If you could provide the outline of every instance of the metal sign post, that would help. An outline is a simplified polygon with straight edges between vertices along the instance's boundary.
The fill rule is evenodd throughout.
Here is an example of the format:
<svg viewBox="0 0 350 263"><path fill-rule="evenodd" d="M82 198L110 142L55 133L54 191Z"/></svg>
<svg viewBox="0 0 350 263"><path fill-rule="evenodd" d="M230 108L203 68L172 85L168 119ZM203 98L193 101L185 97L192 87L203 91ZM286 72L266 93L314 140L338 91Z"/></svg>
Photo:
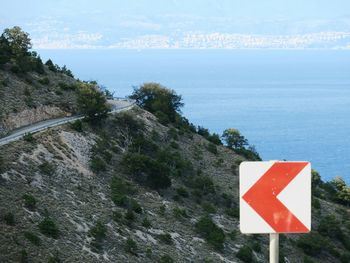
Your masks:
<svg viewBox="0 0 350 263"><path fill-rule="evenodd" d="M270 259L270 263L278 263L279 261L279 234L277 233L270 233L270 244L269 249Z"/></svg>

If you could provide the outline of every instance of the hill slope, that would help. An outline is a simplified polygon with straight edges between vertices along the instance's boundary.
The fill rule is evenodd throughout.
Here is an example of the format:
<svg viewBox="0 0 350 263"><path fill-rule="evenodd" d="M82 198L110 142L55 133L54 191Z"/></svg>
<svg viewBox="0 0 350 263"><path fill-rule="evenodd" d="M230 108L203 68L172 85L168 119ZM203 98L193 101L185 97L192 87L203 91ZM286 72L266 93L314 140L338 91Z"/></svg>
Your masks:
<svg viewBox="0 0 350 263"><path fill-rule="evenodd" d="M238 233L238 164L245 158L222 146L216 146L217 152L208 150L209 141L197 134L161 125L152 114L136 107L131 111L111 116L96 128L84 123L83 133L66 126L35 135L33 142L21 141L1 148L3 161L0 185L0 203L1 215L6 215L0 225L0 262L15 262L26 259L30 262L54 262L59 259L64 262L172 262L170 258L177 262L241 262L238 257L248 262L266 262L268 238L262 235L244 236ZM309 256L305 259L304 251L315 258L314 262L347 262L339 260L346 252L343 242L335 237L315 233L308 235L312 240L303 240L303 235L281 236L281 252L288 262L312 262ZM346 241L349 236L349 209L317 198L320 207L313 212L313 228L318 228L321 219L333 214L337 223L345 223L340 227ZM152 159L168 165L171 186L164 189L154 186L143 170L141 156L148 156ZM224 230L225 239L222 243L221 232L215 228ZM212 232L207 235L208 228Z"/></svg>

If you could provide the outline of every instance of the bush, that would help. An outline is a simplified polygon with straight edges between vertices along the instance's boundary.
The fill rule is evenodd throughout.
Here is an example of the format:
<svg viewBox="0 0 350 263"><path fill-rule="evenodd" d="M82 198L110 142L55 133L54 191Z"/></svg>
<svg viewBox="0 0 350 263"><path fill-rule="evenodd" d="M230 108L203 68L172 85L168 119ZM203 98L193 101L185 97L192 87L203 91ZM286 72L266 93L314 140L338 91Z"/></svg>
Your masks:
<svg viewBox="0 0 350 263"><path fill-rule="evenodd" d="M196 177L191 179L189 186L190 186L193 188L200 190L203 194L214 193L215 193L215 187L213 181L210 177L206 176L198 176Z"/></svg>
<svg viewBox="0 0 350 263"><path fill-rule="evenodd" d="M108 113L111 109L107 104L107 100L101 91L95 86L90 84L84 83L79 86L78 98L77 102L80 110L87 118L90 121L95 121L100 120L106 117Z"/></svg>
<svg viewBox="0 0 350 263"><path fill-rule="evenodd" d="M159 262L162 263L172 263L176 262L172 259L172 257L168 255L164 255L160 258Z"/></svg>
<svg viewBox="0 0 350 263"><path fill-rule="evenodd" d="M178 134L176 129L172 127L172 128L169 129L167 133L170 139L177 141L178 139Z"/></svg>
<svg viewBox="0 0 350 263"><path fill-rule="evenodd" d="M146 183L152 188L156 189L160 189L167 188L171 186L171 181L169 177L170 171L169 167L162 163L156 160L154 160L145 155L134 153L129 153L124 156L123 161L124 166L128 172L134 175L138 175L139 178L141 174L146 174Z"/></svg>
<svg viewBox="0 0 350 263"><path fill-rule="evenodd" d="M177 188L176 191L178 195L184 197L184 198L188 198L189 197L189 193L188 192L184 187L179 187L181 188Z"/></svg>
<svg viewBox="0 0 350 263"><path fill-rule="evenodd" d="M207 213L216 213L216 208L211 204L207 202L204 202L202 205L202 209Z"/></svg>
<svg viewBox="0 0 350 263"><path fill-rule="evenodd" d="M102 248L102 242L103 240L106 236L107 229L105 225L101 222L99 220L95 225L95 226L90 229L88 234L93 238L91 244L95 251L100 251Z"/></svg>
<svg viewBox="0 0 350 263"><path fill-rule="evenodd" d="M202 235L207 241L210 244L216 249L222 249L225 238L225 236L224 231L215 224L209 216L204 216L196 223L195 228L196 226L196 231Z"/></svg>
<svg viewBox="0 0 350 263"><path fill-rule="evenodd" d="M9 212L5 214L4 213L3 218L6 224L10 226L14 226L15 224L15 218L13 213L11 212Z"/></svg>
<svg viewBox="0 0 350 263"><path fill-rule="evenodd" d="M39 168L41 172L42 173L49 176L53 175L55 171L55 166L50 163L46 161L44 161L40 166L39 164Z"/></svg>
<svg viewBox="0 0 350 263"><path fill-rule="evenodd" d="M36 201L35 197L29 194L24 194L23 196L24 202L24 206L30 210L34 210L36 207Z"/></svg>
<svg viewBox="0 0 350 263"><path fill-rule="evenodd" d="M128 238L125 244L125 251L131 254L137 255L137 249L138 251L137 243L133 240L130 238Z"/></svg>
<svg viewBox="0 0 350 263"><path fill-rule="evenodd" d="M212 144L214 143L209 143L207 146L207 150L215 155L218 153L216 145Z"/></svg>
<svg viewBox="0 0 350 263"><path fill-rule="evenodd" d="M50 80L46 77L43 78L38 80L39 83L43 85L48 85L50 82Z"/></svg>
<svg viewBox="0 0 350 263"><path fill-rule="evenodd" d="M76 120L76 121L70 124L70 127L74 130L78 132L82 132L83 130L83 124L81 120Z"/></svg>
<svg viewBox="0 0 350 263"><path fill-rule="evenodd" d="M248 263L253 262L253 253L252 249L248 246L244 246L240 248L236 255L236 256L244 262Z"/></svg>
<svg viewBox="0 0 350 263"><path fill-rule="evenodd" d="M128 223L130 223L135 220L135 215L133 211L129 209L128 209L126 213L125 214L125 219L126 219Z"/></svg>
<svg viewBox="0 0 350 263"><path fill-rule="evenodd" d="M150 221L149 221L147 217L143 219L142 226L146 228L150 228L152 225Z"/></svg>
<svg viewBox="0 0 350 263"><path fill-rule="evenodd" d="M173 241L171 235L168 233L164 233L166 234L162 234L158 235L159 239L164 243L169 245L173 243Z"/></svg>
<svg viewBox="0 0 350 263"><path fill-rule="evenodd" d="M130 185L128 185L125 181L120 178L116 177L113 177L110 186L111 190L112 200L116 205L123 207L131 207L129 198L125 195L129 194L133 194L133 190ZM134 203L135 210L138 210L137 206L138 205Z"/></svg>
<svg viewBox="0 0 350 263"><path fill-rule="evenodd" d="M173 213L175 217L176 218L178 219L183 218L187 218L188 216L186 210L187 209L182 209L178 207L176 207L173 209Z"/></svg>
<svg viewBox="0 0 350 263"><path fill-rule="evenodd" d="M297 241L297 246L301 248L305 253L311 256L315 256L322 252L327 245L327 243L323 237L319 234L315 232L310 232L309 234L301 236Z"/></svg>
<svg viewBox="0 0 350 263"><path fill-rule="evenodd" d="M90 160L90 167L93 172L98 173L103 172L107 170L106 164L105 162L101 157L94 155Z"/></svg>
<svg viewBox="0 0 350 263"><path fill-rule="evenodd" d="M33 143L35 140L32 134L30 133L26 133L23 137L23 139L27 142Z"/></svg>
<svg viewBox="0 0 350 263"><path fill-rule="evenodd" d="M51 237L55 239L57 239L59 235L59 231L56 225L52 219L48 217L45 217L38 225L41 232L43 234L49 237Z"/></svg>
<svg viewBox="0 0 350 263"><path fill-rule="evenodd" d="M137 105L154 114L159 118L162 123L175 122L176 117L180 110L183 105L181 96L176 94L177 93L173 90L168 89L161 85L157 83L145 83L139 88L135 88L132 95L130 97L131 99L135 99Z"/></svg>
<svg viewBox="0 0 350 263"><path fill-rule="evenodd" d="M225 208L225 213L229 216L234 218L238 218L239 216L239 209L237 208L227 208L226 210Z"/></svg>
<svg viewBox="0 0 350 263"><path fill-rule="evenodd" d="M41 242L41 240L38 236L31 232L28 231L24 233L24 237L27 239L33 244L37 246L39 246Z"/></svg>

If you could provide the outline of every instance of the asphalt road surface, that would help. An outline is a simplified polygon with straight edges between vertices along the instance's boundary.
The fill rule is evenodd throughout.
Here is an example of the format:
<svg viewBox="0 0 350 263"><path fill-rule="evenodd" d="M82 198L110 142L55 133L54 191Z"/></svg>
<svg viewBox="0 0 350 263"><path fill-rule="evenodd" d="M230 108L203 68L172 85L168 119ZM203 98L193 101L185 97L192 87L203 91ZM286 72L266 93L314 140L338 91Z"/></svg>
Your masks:
<svg viewBox="0 0 350 263"><path fill-rule="evenodd" d="M0 139L0 146L5 145L11 142L21 139L25 135L30 133L34 133L45 130L49 128L57 126L85 118L81 115L77 115L75 116L65 117L47 120L40 122L14 130L11 134L7 136ZM133 107L136 101L125 99L115 99L113 100L108 100L108 102L112 107L111 113L114 113L122 111L127 110Z"/></svg>

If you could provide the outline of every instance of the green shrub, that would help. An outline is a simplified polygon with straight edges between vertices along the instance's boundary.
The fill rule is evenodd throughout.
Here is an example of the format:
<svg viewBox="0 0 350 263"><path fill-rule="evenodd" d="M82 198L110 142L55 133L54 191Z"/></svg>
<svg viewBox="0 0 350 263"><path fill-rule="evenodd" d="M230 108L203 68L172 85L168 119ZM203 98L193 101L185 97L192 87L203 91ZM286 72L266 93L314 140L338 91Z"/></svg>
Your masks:
<svg viewBox="0 0 350 263"><path fill-rule="evenodd" d="M25 232L24 233L24 237L27 239L33 244L37 246L39 246L41 244L41 240L38 236L31 232L27 231Z"/></svg>
<svg viewBox="0 0 350 263"><path fill-rule="evenodd" d="M214 144L213 143L209 143L207 146L207 150L215 155L219 154L218 153L217 146Z"/></svg>
<svg viewBox="0 0 350 263"><path fill-rule="evenodd" d="M178 139L178 134L176 129L172 127L172 128L169 129L167 133L170 139L177 141Z"/></svg>
<svg viewBox="0 0 350 263"><path fill-rule="evenodd" d="M240 248L236 255L237 257L238 258L244 262L248 263L253 262L253 253L252 249L248 246L244 246Z"/></svg>
<svg viewBox="0 0 350 263"><path fill-rule="evenodd" d="M311 256L313 256L317 255L327 246L327 242L325 240L321 235L316 232L310 232L310 233L306 235L302 235L297 241L297 246L301 248L305 253Z"/></svg>
<svg viewBox="0 0 350 263"><path fill-rule="evenodd" d="M143 176L141 175L146 174L146 183L152 188L156 189L160 189L167 188L171 186L171 181L169 177L170 173L170 168L166 165L158 160L154 160L149 157L148 156L136 153L129 153L124 156L123 162L122 162L127 171L133 175L138 175L138 177Z"/></svg>
<svg viewBox="0 0 350 263"><path fill-rule="evenodd" d="M90 160L90 167L93 172L98 173L103 172L107 170L107 167L105 162L101 157L94 155L96 156L92 156Z"/></svg>
<svg viewBox="0 0 350 263"><path fill-rule="evenodd" d="M98 221L95 225L95 226L90 229L88 234L93 238L91 244L94 250L95 251L97 252L101 250L102 248L102 242L103 240L106 236L107 229L105 225L100 221Z"/></svg>
<svg viewBox="0 0 350 263"><path fill-rule="evenodd" d="M44 161L40 166L39 164L39 168L41 172L42 173L49 176L53 175L55 171L55 166L50 163L46 161Z"/></svg>
<svg viewBox="0 0 350 263"><path fill-rule="evenodd" d="M24 248L22 251L21 249L20 258L20 263L26 263L30 262L28 260L28 254Z"/></svg>
<svg viewBox="0 0 350 263"><path fill-rule="evenodd" d="M168 233L164 233L166 234L162 234L158 235L158 237L162 242L166 244L171 245L173 242L171 235Z"/></svg>
<svg viewBox="0 0 350 263"><path fill-rule="evenodd" d="M59 230L58 228L52 219L48 217L45 217L38 225L41 232L43 234L49 237L51 237L55 239L57 239L59 235Z"/></svg>
<svg viewBox="0 0 350 263"><path fill-rule="evenodd" d="M141 107L150 112L155 114L159 118L162 123L175 122L176 117L178 112L180 112L180 109L183 105L181 96L176 94L177 93L173 90L168 89L157 83L145 83L139 88L135 88L133 94L129 97L136 100L136 104Z"/></svg>
<svg viewBox="0 0 350 263"><path fill-rule="evenodd" d="M137 244L135 241L130 238L128 238L125 243L125 251L131 254L136 255L137 255L137 253L138 249Z"/></svg>
<svg viewBox="0 0 350 263"><path fill-rule="evenodd" d="M14 226L15 224L15 218L13 213L11 212L9 212L5 214L4 213L3 218L6 224L10 226Z"/></svg>
<svg viewBox="0 0 350 263"><path fill-rule="evenodd" d="M70 124L70 127L74 130L78 132L82 132L83 130L83 124L81 120L76 120L76 121Z"/></svg>
<svg viewBox="0 0 350 263"><path fill-rule="evenodd" d="M135 212L139 214L141 214L143 210L142 209L142 208L139 203L135 200L134 199L130 199L130 208Z"/></svg>
<svg viewBox="0 0 350 263"><path fill-rule="evenodd" d="M334 215L328 215L322 218L321 219L318 227L318 231L321 235L326 236L333 238L335 238L342 239L343 233L340 227L340 222L336 219Z"/></svg>
<svg viewBox="0 0 350 263"><path fill-rule="evenodd" d="M86 116L87 120L94 122L98 121L106 117L108 113L111 109L107 104L107 100L101 91L94 85L86 83L82 83L79 87L78 100L77 100L80 111Z"/></svg>
<svg viewBox="0 0 350 263"><path fill-rule="evenodd" d="M24 194L23 196L24 202L24 206L30 210L34 210L36 207L36 201L35 197L29 194Z"/></svg>
<svg viewBox="0 0 350 263"><path fill-rule="evenodd" d="M172 258L171 256L166 254L167 255L162 255L161 259L160 257L159 263L173 263L175 262Z"/></svg>
<svg viewBox="0 0 350 263"><path fill-rule="evenodd" d="M38 80L39 83L43 85L48 85L50 82L50 80L46 77L43 78Z"/></svg>
<svg viewBox="0 0 350 263"><path fill-rule="evenodd" d="M122 179L118 177L113 177L110 185L111 191L112 201L117 205L123 207L129 207L133 206L132 208L135 210L140 210L139 206L135 200L132 201L132 205L130 199L125 195L130 194L132 194L134 191L131 186ZM142 213L142 208L141 211Z"/></svg>
<svg viewBox="0 0 350 263"><path fill-rule="evenodd" d="M183 197L187 198L189 197L189 193L188 192L184 187L179 187L181 188L177 188L176 191L178 195Z"/></svg>
<svg viewBox="0 0 350 263"><path fill-rule="evenodd" d="M170 146L174 149L179 149L180 148L178 143L174 142L176 141L171 141Z"/></svg>
<svg viewBox="0 0 350 263"><path fill-rule="evenodd" d="M187 209L182 209L178 207L175 207L173 210L174 217L178 219L185 218L189 217L188 216L186 210Z"/></svg>
<svg viewBox="0 0 350 263"><path fill-rule="evenodd" d="M130 223L135 220L136 217L135 216L134 212L132 210L128 209L124 216L128 223Z"/></svg>
<svg viewBox="0 0 350 263"><path fill-rule="evenodd" d="M239 210L236 206L235 208L229 208L225 209L225 213L229 216L234 218L238 218L239 216Z"/></svg>
<svg viewBox="0 0 350 263"><path fill-rule="evenodd" d="M207 241L210 244L216 249L222 249L225 238L225 236L224 231L215 224L209 216L204 216L200 218L200 220L196 223L195 228L196 226L196 231L204 237Z"/></svg>
<svg viewBox="0 0 350 263"><path fill-rule="evenodd" d="M143 219L142 226L146 228L150 228L152 225L148 218L146 217Z"/></svg>
<svg viewBox="0 0 350 263"><path fill-rule="evenodd" d="M102 239L106 237L107 228L106 227L101 221L98 221L95 225L95 226L90 229L89 232L89 236L90 236L96 239Z"/></svg>
<svg viewBox="0 0 350 263"><path fill-rule="evenodd" d="M68 91L74 91L78 89L78 86L75 84L67 84L63 82L59 82L58 85L61 90Z"/></svg>
<svg viewBox="0 0 350 263"><path fill-rule="evenodd" d="M35 140L32 134L30 133L26 133L23 137L23 139L27 142L33 143Z"/></svg>
<svg viewBox="0 0 350 263"><path fill-rule="evenodd" d="M161 205L159 208L159 211L160 215L165 215L166 208L165 205Z"/></svg>
<svg viewBox="0 0 350 263"><path fill-rule="evenodd" d="M210 177L206 176L197 176L193 178L192 177L189 186L191 186L193 188L200 190L203 194L214 193L215 193L215 187L213 181Z"/></svg>
<svg viewBox="0 0 350 263"><path fill-rule="evenodd" d="M213 205L208 202L203 202L202 205L202 209L207 213L216 213L216 209Z"/></svg>

